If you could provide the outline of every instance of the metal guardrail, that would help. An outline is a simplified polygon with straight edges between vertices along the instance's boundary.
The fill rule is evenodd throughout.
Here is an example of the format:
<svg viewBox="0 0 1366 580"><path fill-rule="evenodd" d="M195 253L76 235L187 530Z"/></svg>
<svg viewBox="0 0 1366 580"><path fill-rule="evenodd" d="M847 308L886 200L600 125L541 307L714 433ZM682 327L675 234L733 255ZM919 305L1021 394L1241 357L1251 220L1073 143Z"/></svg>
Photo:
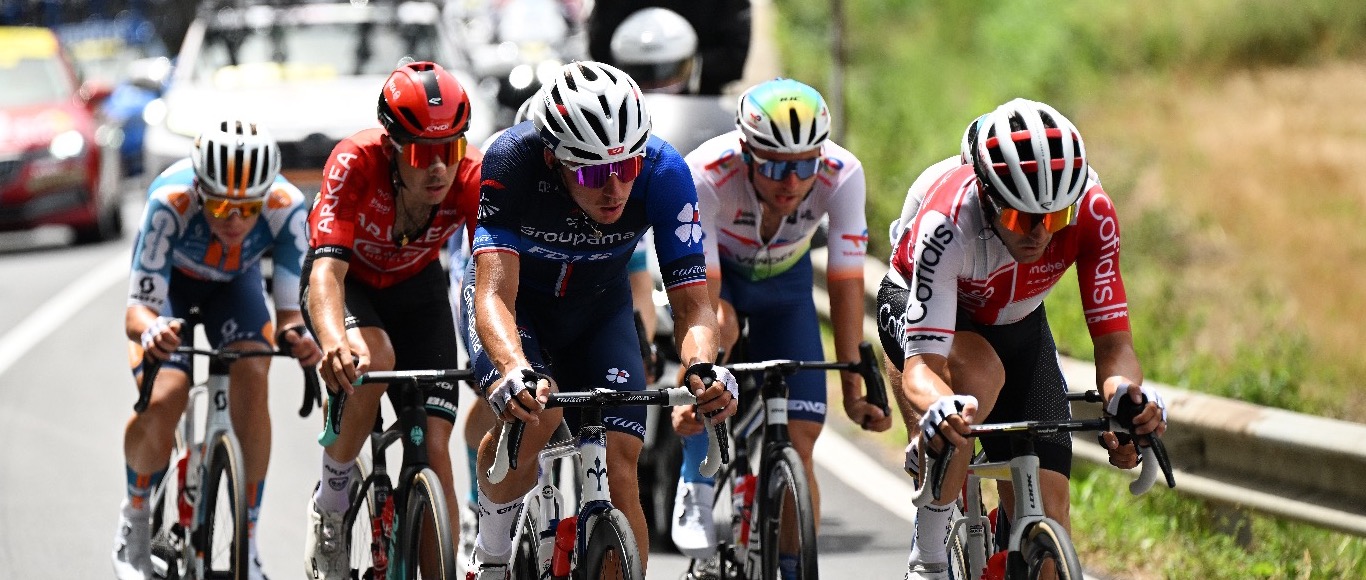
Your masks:
<svg viewBox="0 0 1366 580"><path fill-rule="evenodd" d="M1164 439L1176 470L1177 492L1360 536L1366 537L1366 425L1317 417L1194 392L1150 381L1146 382L1160 390L1168 405L1169 428ZM1073 391L1092 388L1096 382L1093 364L1063 357L1062 370ZM865 263L865 312L877 312L876 291L888 266L870 258ZM817 309L828 318L828 300L824 298L825 249L812 251L816 274ZM1107 453L1091 440L1075 439L1075 456L1094 463L1107 464ZM864 317L864 334L876 341L877 329L874 317Z"/></svg>

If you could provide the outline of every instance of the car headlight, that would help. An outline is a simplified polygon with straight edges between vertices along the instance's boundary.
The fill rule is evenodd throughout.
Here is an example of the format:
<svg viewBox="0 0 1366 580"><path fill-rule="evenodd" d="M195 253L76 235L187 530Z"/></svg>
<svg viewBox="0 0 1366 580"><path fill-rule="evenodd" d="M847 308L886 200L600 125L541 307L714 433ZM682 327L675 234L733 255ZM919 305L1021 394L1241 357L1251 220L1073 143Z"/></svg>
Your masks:
<svg viewBox="0 0 1366 580"><path fill-rule="evenodd" d="M159 126L165 121L167 114L167 106L163 99L158 98L151 101L144 107L142 115L143 120L148 127L155 127Z"/></svg>
<svg viewBox="0 0 1366 580"><path fill-rule="evenodd" d="M69 130L54 137L49 146L49 152L56 160L66 160L80 156L84 152L86 144L85 138L77 130Z"/></svg>

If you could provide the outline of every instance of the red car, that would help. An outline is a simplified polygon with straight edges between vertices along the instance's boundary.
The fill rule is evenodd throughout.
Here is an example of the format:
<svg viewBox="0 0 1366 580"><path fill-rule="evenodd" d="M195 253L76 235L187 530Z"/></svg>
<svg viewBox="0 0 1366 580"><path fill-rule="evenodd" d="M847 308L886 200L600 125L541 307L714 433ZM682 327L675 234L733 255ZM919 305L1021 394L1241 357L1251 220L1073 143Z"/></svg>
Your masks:
<svg viewBox="0 0 1366 580"><path fill-rule="evenodd" d="M119 238L122 228L120 189L122 178L118 154L121 134L98 118L98 104L110 95L110 87L94 83L80 84L72 62L51 30L34 27L0 27L0 120L0 231L26 230L44 225L63 225L73 227L78 245Z"/></svg>

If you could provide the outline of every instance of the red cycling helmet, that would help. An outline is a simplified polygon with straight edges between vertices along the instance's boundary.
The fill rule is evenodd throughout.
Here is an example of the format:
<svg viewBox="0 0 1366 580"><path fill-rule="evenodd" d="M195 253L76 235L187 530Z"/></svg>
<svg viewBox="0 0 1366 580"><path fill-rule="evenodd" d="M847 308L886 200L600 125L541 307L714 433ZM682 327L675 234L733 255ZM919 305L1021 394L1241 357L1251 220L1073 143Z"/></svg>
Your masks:
<svg viewBox="0 0 1366 580"><path fill-rule="evenodd" d="M386 81L378 101L378 119L391 138L400 143L432 143L447 142L458 138L467 130L470 119L470 100L465 90L452 74L434 62L409 62L398 67Z"/></svg>

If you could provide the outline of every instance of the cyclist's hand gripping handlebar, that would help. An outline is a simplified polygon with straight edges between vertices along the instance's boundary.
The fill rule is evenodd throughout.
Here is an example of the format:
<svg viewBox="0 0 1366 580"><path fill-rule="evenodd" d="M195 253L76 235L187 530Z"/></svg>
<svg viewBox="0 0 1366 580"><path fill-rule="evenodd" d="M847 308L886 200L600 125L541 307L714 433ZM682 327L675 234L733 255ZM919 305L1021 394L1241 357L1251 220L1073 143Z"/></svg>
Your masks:
<svg viewBox="0 0 1366 580"><path fill-rule="evenodd" d="M494 463L488 470L486 474L490 482L494 484L500 483L506 476L508 471L518 469L518 455L525 428L525 424L522 420L514 420L503 423L497 445ZM524 376L522 382L523 387L535 394L537 390L538 375ZM518 404L512 401L508 404Z"/></svg>
<svg viewBox="0 0 1366 580"><path fill-rule="evenodd" d="M1139 495L1147 491L1154 483L1160 470L1169 489L1176 486L1169 457L1162 441L1155 433L1141 435L1133 434L1134 419L1144 408L1148 401L1147 394L1141 394L1141 402L1134 403L1126 392L1113 395L1119 399L1117 410L1110 418L1112 430L1120 432L1129 432L1141 451L1141 459L1142 469L1138 477L1128 485L1132 495Z"/></svg>
<svg viewBox="0 0 1366 580"><path fill-rule="evenodd" d="M860 359L855 371L862 376L865 386L867 402L881 409L885 416L890 416L890 411L887 394L887 386L880 369L880 359L876 357L871 344L865 340L859 344ZM865 430L871 430L866 418L861 427Z"/></svg>

